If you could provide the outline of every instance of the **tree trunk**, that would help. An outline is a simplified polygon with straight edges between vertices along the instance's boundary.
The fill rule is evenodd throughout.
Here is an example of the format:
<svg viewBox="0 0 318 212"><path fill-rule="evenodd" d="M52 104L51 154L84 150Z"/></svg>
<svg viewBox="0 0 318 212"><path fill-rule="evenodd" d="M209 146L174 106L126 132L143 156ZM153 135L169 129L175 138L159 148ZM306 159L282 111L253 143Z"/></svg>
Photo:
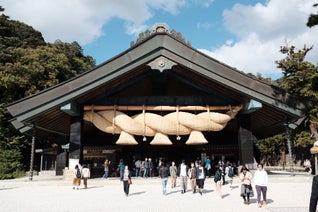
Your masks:
<svg viewBox="0 0 318 212"><path fill-rule="evenodd" d="M281 151L280 166L284 167L283 168L283 170L285 170L286 158L286 152L285 148L282 148Z"/></svg>

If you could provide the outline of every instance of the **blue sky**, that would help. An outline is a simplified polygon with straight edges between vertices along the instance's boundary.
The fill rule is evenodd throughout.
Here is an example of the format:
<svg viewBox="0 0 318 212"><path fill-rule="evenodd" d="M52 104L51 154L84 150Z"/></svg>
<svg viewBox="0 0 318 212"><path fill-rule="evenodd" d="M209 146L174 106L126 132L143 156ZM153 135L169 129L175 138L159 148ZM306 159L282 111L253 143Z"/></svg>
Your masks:
<svg viewBox="0 0 318 212"><path fill-rule="evenodd" d="M193 47L220 61L247 73L260 73L264 76L275 79L281 76L281 71L277 69L274 61L284 57L279 51L281 45L294 45L300 49L305 45L309 46L313 45L314 49L308 55L307 60L317 65L318 60L318 27L308 28L305 24L310 13L317 13L317 8L311 7L317 0L185 0L66 0L19 0L15 1L9 0L2 0L0 4L5 9L4 13L14 20L20 21L32 26L41 33L47 42L53 42L58 39L67 42L77 41L82 47L86 55L90 55L96 59L96 63L99 64L113 57L129 48L131 41L135 41L139 33L151 29L155 23L164 22L172 29L182 33L185 39L191 43Z"/></svg>

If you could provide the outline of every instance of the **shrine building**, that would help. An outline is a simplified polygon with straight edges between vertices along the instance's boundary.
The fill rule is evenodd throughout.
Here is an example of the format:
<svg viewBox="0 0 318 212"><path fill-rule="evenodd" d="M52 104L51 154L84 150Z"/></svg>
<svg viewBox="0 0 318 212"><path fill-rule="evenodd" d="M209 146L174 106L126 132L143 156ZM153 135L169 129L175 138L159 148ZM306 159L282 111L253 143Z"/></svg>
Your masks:
<svg viewBox="0 0 318 212"><path fill-rule="evenodd" d="M192 47L182 34L174 30L170 30L165 23L154 24L153 29L140 34L137 40L131 43L127 50L92 69L71 79L36 94L12 103L6 107L13 117L11 123L21 132L34 137L36 150L36 140L48 140L54 150L54 168L57 175L62 175L66 166L73 170L76 163L85 163L91 167L93 175L103 174L103 162L107 159L115 163L122 159L133 168L133 160L149 157L156 161L160 159L179 162L184 158L188 163L197 159L204 160L207 156L216 161L221 159L253 167L260 157L257 145L259 140L286 131L286 127L300 119L306 114L306 108L298 99L279 88L263 82L205 54Z"/></svg>

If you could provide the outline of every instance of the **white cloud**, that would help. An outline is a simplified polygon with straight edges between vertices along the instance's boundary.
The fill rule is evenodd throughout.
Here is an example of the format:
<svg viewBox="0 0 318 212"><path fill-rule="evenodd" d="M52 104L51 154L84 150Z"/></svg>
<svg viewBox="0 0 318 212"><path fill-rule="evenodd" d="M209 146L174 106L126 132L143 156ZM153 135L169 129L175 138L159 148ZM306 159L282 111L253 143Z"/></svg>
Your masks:
<svg viewBox="0 0 318 212"><path fill-rule="evenodd" d="M174 15L176 15L180 12L179 11L180 8L185 6L186 4L186 0L149 0L140 0L143 2L148 5L152 8L154 9L161 10L165 11Z"/></svg>
<svg viewBox="0 0 318 212"><path fill-rule="evenodd" d="M177 14L180 7L185 6L185 1L171 0L136 0L138 1L124 0L117 1L109 0L22 0L17 1L7 0L2 0L1 4L5 9L4 13L14 20L20 20L40 31L47 42L54 42L57 38L67 42L77 41L82 45L88 44L103 34L102 27L106 24L113 18L119 18L125 22L126 32L136 34L140 33L145 27L144 23L153 16L151 9L160 9L172 14Z"/></svg>
<svg viewBox="0 0 318 212"><path fill-rule="evenodd" d="M205 23L197 23L197 27L198 29L209 30L212 26L212 24L208 22L203 22Z"/></svg>
<svg viewBox="0 0 318 212"><path fill-rule="evenodd" d="M318 27L309 28L305 26L313 3L312 0L291 0L287 2L284 0L269 0L265 6L259 3L253 6L247 6L239 4L234 5L231 10L225 10L223 14L225 27L237 38L236 43L225 44L218 48L211 50L201 49L201 51L225 63L245 72L260 73L264 76L273 76L277 77L281 74L281 70L277 69L274 61L279 60L285 56L279 52L281 46L288 44L289 46L293 45L300 49L306 44L308 46L317 45L312 52L308 55L308 60L316 64L318 61L318 45L317 41Z"/></svg>
<svg viewBox="0 0 318 212"><path fill-rule="evenodd" d="M207 8L211 6L213 4L214 0L194 0L194 3L201 5L205 8Z"/></svg>
<svg viewBox="0 0 318 212"><path fill-rule="evenodd" d="M309 53L307 59L316 64L318 60L318 26L310 28L306 27L306 22L310 13L316 13L318 9L312 6L317 0L267 0L265 4L248 5L236 4L231 8L223 11L223 21L225 29L232 33L233 37L228 37L224 44L216 48L200 50L225 63L245 72L261 73L265 76L277 76L282 72L276 68L274 61L284 57L279 51L279 47L286 44L293 45L300 49L305 45L309 46L314 45L314 49ZM122 19L127 34L136 35L152 27L146 25L147 21L153 17L157 9L173 15L178 15L182 8L199 5L203 7L212 7L214 0L140 0L24 0L2 0L1 5L5 10L5 14L14 20L22 21L40 31L47 42L53 42L57 39L67 42L78 41L82 46L91 43L105 33L112 33L110 27L105 27L112 19ZM207 31L215 26L207 21L199 22L196 27ZM245 4L246 0L239 0ZM183 25L187 26L185 21Z"/></svg>
<svg viewBox="0 0 318 212"><path fill-rule="evenodd" d="M236 43L231 43L231 45L224 45L214 51L200 50L202 51L210 56L219 60L222 62L232 66L247 73L261 73L263 75L278 74L272 69L275 69L275 65L274 61L283 57L279 52L279 46L278 42L274 41L264 42L260 42L258 36L255 34L250 34L248 38Z"/></svg>

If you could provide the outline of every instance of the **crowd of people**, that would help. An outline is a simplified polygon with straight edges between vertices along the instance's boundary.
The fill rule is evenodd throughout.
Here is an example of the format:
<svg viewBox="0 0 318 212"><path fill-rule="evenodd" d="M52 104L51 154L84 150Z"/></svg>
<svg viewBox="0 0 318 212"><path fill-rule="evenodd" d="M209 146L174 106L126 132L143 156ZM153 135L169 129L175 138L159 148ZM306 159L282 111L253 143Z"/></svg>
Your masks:
<svg viewBox="0 0 318 212"><path fill-rule="evenodd" d="M162 188L162 194L167 196L167 190L168 180L170 176L171 189L176 188L177 180L179 177L180 189L181 194L188 192L188 185L190 185L192 194L198 193L201 195L205 194L204 189L205 179L213 175L213 179L215 183L216 198L222 199L222 185L229 184L230 189L233 189L232 184L234 175L238 175L241 183L240 189L241 189L240 195L243 199L243 204L250 204L250 198L254 196L254 189L252 183L253 176L247 167L243 166L238 174L235 166L234 166L229 162L225 163L221 159L215 166L214 174L212 172L213 166L210 159L208 157L204 162L197 160L188 165L183 159L177 167L174 161L167 163L163 160L159 160L157 168L158 176L161 180ZM151 159L146 157L144 161L136 160L134 164L135 168L133 172L129 170L128 164L127 166L121 158L118 164L119 178L123 183L123 189L126 196L129 196L129 190L131 183L131 177L133 173L137 177L143 177L145 178L154 176L154 165ZM267 191L268 177L267 173L264 169L263 164L258 164L257 169L254 175L255 191L256 189L258 207L262 207L267 205L266 197ZM79 189L81 179L83 179L84 188L87 188L87 179L90 178L90 171L86 166L80 167L80 165L76 165L74 172L73 189ZM110 161L106 160L104 163L104 171L103 178L107 178L108 176Z"/></svg>
<svg viewBox="0 0 318 212"><path fill-rule="evenodd" d="M241 182L240 189L240 195L243 199L243 204L250 205L250 198L254 196L254 188L256 191L257 206L260 208L267 205L267 197L268 175L264 168L263 164L259 163L253 177L253 175L246 166L242 166L239 173L235 165L229 162L225 163L221 159L215 166L215 170L212 174L213 166L211 161L208 157L204 162L198 160L191 162L189 166L183 159L178 167L174 161L167 163L163 160L159 160L157 168L153 163L151 158L145 158L145 161L137 160L134 163L135 167L134 172L129 170L129 166L124 163L123 159L120 159L117 169L119 173L119 178L123 183L123 189L126 196L129 196L129 188L132 183L131 178L133 172L135 176L144 178L153 177L156 169L158 175L161 179L162 189L162 194L167 195L168 178L171 182L171 189L176 188L178 176L180 181L180 188L181 194L186 193L188 184L190 184L192 193L199 193L201 196L204 192L204 186L206 177L210 177L213 175L213 179L215 183L216 197L222 199L222 185L229 184L229 188L232 189L233 178L236 174ZM87 182L90 177L90 169L85 165L81 166L76 164L73 175L73 189L79 189L82 179L85 190L87 187ZM311 212L315 212L316 210L318 198L318 176L313 177L312 188L309 207ZM104 166L104 173L102 178L107 178L109 175L109 171L111 162L105 159ZM309 163L305 160L307 167Z"/></svg>
<svg viewBox="0 0 318 212"><path fill-rule="evenodd" d="M239 173L235 165L229 162L224 162L223 160L219 160L217 164L213 164L213 163L208 156L204 161L198 160L191 162L189 166L183 159L177 167L174 161L167 163L163 160L159 160L157 169L158 175L161 179L162 187L162 194L166 196L167 192L168 177L171 177L171 189L175 188L177 179L179 176L181 195L187 192L188 185L190 185L192 193L199 193L201 196L204 192L204 185L206 177L210 177L213 175L215 184L216 198L222 199L222 185L229 184L229 189L233 189L232 185L234 176L237 174L241 182L241 192L240 194L243 199L243 204L250 204L250 198L254 195L252 183L253 176L247 167L243 166ZM266 198L268 178L267 173L264 169L262 164L258 164L258 168L255 173L254 179L257 196L258 208L267 205ZM151 158L145 158L145 161L137 160L135 162L135 176L139 176L145 178L153 176L155 167L152 162ZM121 164L122 160L118 163Z"/></svg>

